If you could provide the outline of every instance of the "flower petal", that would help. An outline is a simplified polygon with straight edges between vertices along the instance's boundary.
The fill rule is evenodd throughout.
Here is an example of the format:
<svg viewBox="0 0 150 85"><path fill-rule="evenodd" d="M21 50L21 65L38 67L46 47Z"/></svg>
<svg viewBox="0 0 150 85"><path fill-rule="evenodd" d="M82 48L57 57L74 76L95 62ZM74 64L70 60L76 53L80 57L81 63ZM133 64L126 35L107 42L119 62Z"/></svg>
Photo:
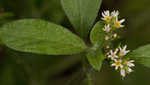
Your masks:
<svg viewBox="0 0 150 85"><path fill-rule="evenodd" d="M130 73L134 71L130 68L128 68L128 73Z"/></svg>
<svg viewBox="0 0 150 85"><path fill-rule="evenodd" d="M116 71L118 68L118 66L116 66L115 69Z"/></svg>
<svg viewBox="0 0 150 85"><path fill-rule="evenodd" d="M119 21L121 22L119 23L123 23L125 20L125 19L123 19Z"/></svg>
<svg viewBox="0 0 150 85"><path fill-rule="evenodd" d="M120 72L121 76L125 77L126 75L124 68L123 70L122 68Z"/></svg>

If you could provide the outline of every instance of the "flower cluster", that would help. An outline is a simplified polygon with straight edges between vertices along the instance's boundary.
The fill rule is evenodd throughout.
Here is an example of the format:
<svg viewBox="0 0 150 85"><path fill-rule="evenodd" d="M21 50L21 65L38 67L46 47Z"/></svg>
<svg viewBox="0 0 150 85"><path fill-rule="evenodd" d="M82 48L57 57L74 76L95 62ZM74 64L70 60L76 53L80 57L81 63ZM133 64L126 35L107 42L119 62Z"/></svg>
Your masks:
<svg viewBox="0 0 150 85"><path fill-rule="evenodd" d="M108 57L111 61L112 62L111 66L115 67L115 69L120 71L121 76L123 77L127 76L125 75L128 74L134 71L131 69L131 68L135 66L134 64L134 60L131 60L125 56L130 52L130 50L126 50L127 46L126 45L122 48L120 47L115 49L115 51L111 50L110 51Z"/></svg>
<svg viewBox="0 0 150 85"><path fill-rule="evenodd" d="M127 46L126 44L124 47L121 47L114 49L116 50L111 50L109 45L107 45L106 48L109 49L107 53L106 51L106 55L111 61L111 65L113 68L114 66L116 70L119 70L122 77L123 77L127 76L125 75L130 73L134 70L130 69L135 66L134 64L134 60L129 60L131 59L126 57L126 56L130 51L131 50L126 50ZM121 20L118 19L119 13L118 11L114 11L110 13L108 10L106 12L105 10L102 14L103 18L101 19L104 20L105 24L104 28L103 29L106 34L105 39L105 40L110 42L118 37L117 33L115 31L116 29L124 27L125 26L121 24L125 21L125 19L121 19Z"/></svg>
<svg viewBox="0 0 150 85"><path fill-rule="evenodd" d="M119 12L118 11L114 11L110 13L108 10L106 12L105 10L102 14L103 18L101 19L104 20L106 23L103 29L107 34L107 36L105 36L105 40L111 40L115 38L117 38L117 33L113 33L113 32L115 29L124 27L125 26L121 24L126 20L124 19L119 20L118 18Z"/></svg>

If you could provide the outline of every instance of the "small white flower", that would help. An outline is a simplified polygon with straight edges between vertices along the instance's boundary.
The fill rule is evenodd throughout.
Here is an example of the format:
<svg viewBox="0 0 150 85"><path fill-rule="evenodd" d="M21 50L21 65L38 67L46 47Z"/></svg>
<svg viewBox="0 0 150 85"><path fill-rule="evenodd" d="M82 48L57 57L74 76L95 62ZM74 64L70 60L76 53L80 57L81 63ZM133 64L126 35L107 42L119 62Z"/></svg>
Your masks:
<svg viewBox="0 0 150 85"><path fill-rule="evenodd" d="M125 26L121 24L126 20L124 19L123 19L119 21L117 16L116 19L114 22L115 27L120 28L120 27L124 27Z"/></svg>
<svg viewBox="0 0 150 85"><path fill-rule="evenodd" d="M133 71L129 66L127 70L129 74L130 73L133 72Z"/></svg>
<svg viewBox="0 0 150 85"><path fill-rule="evenodd" d="M120 50L119 55L119 56L123 56L130 52L130 50L126 50L127 46L126 44L123 48L119 47Z"/></svg>
<svg viewBox="0 0 150 85"><path fill-rule="evenodd" d="M118 18L119 13L118 9L117 11L113 11L111 14L111 16L116 18L117 16Z"/></svg>
<svg viewBox="0 0 150 85"><path fill-rule="evenodd" d="M104 17L101 19L107 21L105 22L110 22L111 18L109 10L107 10L103 12L102 15Z"/></svg>
<svg viewBox="0 0 150 85"><path fill-rule="evenodd" d="M108 33L108 31L109 33L111 29L109 24L107 25L105 25L103 29L104 31Z"/></svg>
<svg viewBox="0 0 150 85"><path fill-rule="evenodd" d="M113 52L111 49L110 51L110 55L107 57L112 59L110 60L113 60L119 57L117 55L118 49L117 49Z"/></svg>
<svg viewBox="0 0 150 85"><path fill-rule="evenodd" d="M123 68L122 61L121 59L117 60L115 59L114 61L116 62L114 63L110 66L115 66L116 71L118 68Z"/></svg>
<svg viewBox="0 0 150 85"><path fill-rule="evenodd" d="M121 69L120 72L121 76L124 77L126 76L126 72L125 69Z"/></svg>
<svg viewBox="0 0 150 85"><path fill-rule="evenodd" d="M133 60L129 60L131 61L127 61L126 64L126 65L130 67L134 67L135 66L133 62L135 61Z"/></svg>

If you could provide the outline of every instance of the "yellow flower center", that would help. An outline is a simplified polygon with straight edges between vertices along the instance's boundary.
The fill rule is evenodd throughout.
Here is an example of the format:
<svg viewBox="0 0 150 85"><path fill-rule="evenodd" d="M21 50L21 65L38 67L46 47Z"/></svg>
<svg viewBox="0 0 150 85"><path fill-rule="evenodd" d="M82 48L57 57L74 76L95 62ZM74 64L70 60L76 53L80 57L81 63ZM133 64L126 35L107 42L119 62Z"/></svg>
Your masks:
<svg viewBox="0 0 150 85"><path fill-rule="evenodd" d="M106 15L105 19L108 23L111 19L111 17L107 16Z"/></svg>
<svg viewBox="0 0 150 85"><path fill-rule="evenodd" d="M120 60L119 62L118 60L116 63L116 66L120 66L121 64Z"/></svg>
<svg viewBox="0 0 150 85"><path fill-rule="evenodd" d="M117 27L120 27L121 23L118 21L116 21L115 24Z"/></svg>

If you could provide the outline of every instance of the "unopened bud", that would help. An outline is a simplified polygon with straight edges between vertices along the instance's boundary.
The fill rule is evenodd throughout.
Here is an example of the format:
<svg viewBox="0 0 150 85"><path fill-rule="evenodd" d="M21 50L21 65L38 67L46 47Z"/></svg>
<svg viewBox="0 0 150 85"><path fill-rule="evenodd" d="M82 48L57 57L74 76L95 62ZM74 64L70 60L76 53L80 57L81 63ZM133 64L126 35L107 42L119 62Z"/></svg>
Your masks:
<svg viewBox="0 0 150 85"><path fill-rule="evenodd" d="M108 45L107 44L106 49L109 49L111 47Z"/></svg>
<svg viewBox="0 0 150 85"><path fill-rule="evenodd" d="M114 50L117 52L120 50L117 48Z"/></svg>
<svg viewBox="0 0 150 85"><path fill-rule="evenodd" d="M117 38L118 35L116 33L112 36L115 38Z"/></svg>
<svg viewBox="0 0 150 85"><path fill-rule="evenodd" d="M105 40L109 40L109 36L107 36L106 35Z"/></svg>
<svg viewBox="0 0 150 85"><path fill-rule="evenodd" d="M111 53L108 52L104 55L107 56Z"/></svg>

